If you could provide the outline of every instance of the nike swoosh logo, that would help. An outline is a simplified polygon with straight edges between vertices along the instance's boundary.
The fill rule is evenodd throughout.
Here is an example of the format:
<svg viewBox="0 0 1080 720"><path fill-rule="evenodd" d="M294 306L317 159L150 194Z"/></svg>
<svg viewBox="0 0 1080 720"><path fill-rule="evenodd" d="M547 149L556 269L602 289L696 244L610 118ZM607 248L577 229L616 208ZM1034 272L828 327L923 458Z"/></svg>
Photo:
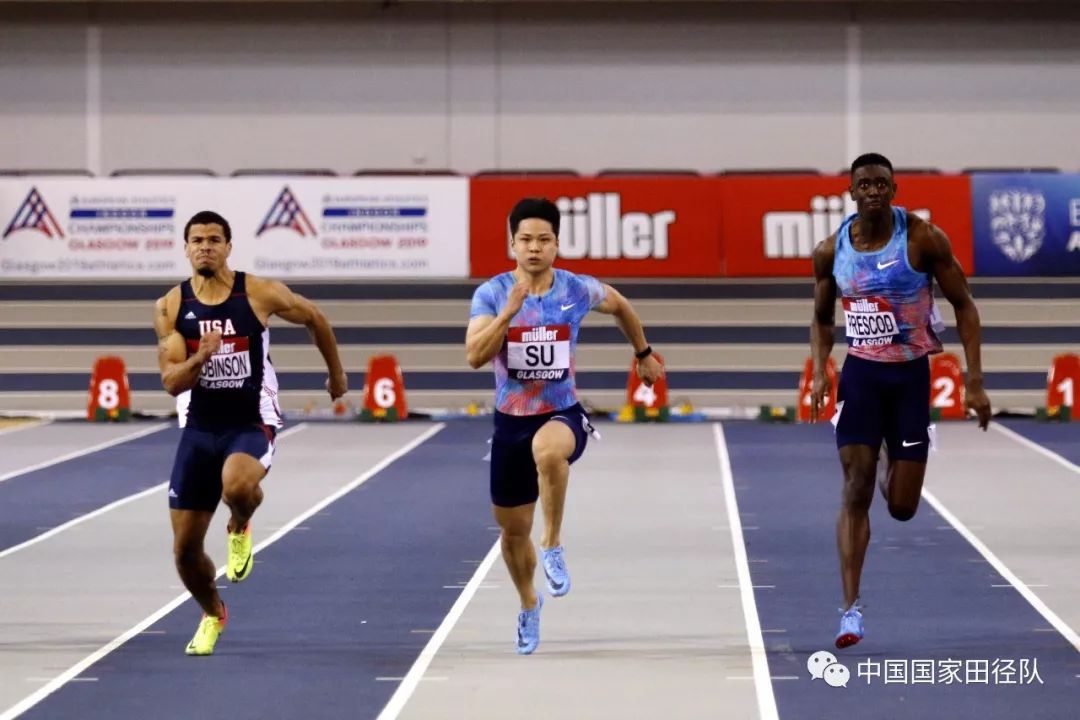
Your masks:
<svg viewBox="0 0 1080 720"><path fill-rule="evenodd" d="M567 305L562 305L560 306L562 311L565 311L573 307L577 304L575 303Z"/></svg>
<svg viewBox="0 0 1080 720"><path fill-rule="evenodd" d="M910 447L918 445L922 443L922 441L910 442L906 441L902 441L902 446L905 447Z"/></svg>
<svg viewBox="0 0 1080 720"><path fill-rule="evenodd" d="M243 567L238 571L235 574L236 577L242 577L248 570L251 564L253 556L253 553L249 553L246 561Z"/></svg>
<svg viewBox="0 0 1080 720"><path fill-rule="evenodd" d="M560 590L564 587L564 583L559 583L555 582L545 569L545 576L548 581L551 585L554 590Z"/></svg>
<svg viewBox="0 0 1080 720"><path fill-rule="evenodd" d="M898 259L885 263L877 262L877 269L882 270L886 268L899 262L899 260Z"/></svg>

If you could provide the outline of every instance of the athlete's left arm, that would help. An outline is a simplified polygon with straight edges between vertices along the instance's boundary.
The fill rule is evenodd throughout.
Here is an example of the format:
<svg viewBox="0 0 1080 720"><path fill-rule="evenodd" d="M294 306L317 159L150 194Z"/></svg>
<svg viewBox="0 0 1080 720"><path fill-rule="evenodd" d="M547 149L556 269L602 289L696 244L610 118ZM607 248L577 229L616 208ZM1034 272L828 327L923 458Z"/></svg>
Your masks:
<svg viewBox="0 0 1080 720"><path fill-rule="evenodd" d="M253 284L250 275L248 291L266 312L267 316L276 315L288 322L305 326L325 361L329 375L326 385L327 390L334 401L345 394L348 389L347 377L342 365L333 328L321 310L308 299L292 291L284 284L279 281L258 278Z"/></svg>
<svg viewBox="0 0 1080 720"><path fill-rule="evenodd" d="M640 353L649 347L641 320L630 302L612 286L604 284L605 298L593 308L597 312L613 315L619 328L632 346L635 353ZM647 385L651 385L664 375L664 368L652 353L637 362L637 374Z"/></svg>
<svg viewBox="0 0 1080 720"><path fill-rule="evenodd" d="M966 405L977 414L980 427L985 430L991 418L991 405L983 386L983 375L981 365L981 327L980 318L961 265L952 252L951 245L945 233L932 224L924 221L919 246L924 267L931 273L955 311L958 332L964 349L967 364Z"/></svg>

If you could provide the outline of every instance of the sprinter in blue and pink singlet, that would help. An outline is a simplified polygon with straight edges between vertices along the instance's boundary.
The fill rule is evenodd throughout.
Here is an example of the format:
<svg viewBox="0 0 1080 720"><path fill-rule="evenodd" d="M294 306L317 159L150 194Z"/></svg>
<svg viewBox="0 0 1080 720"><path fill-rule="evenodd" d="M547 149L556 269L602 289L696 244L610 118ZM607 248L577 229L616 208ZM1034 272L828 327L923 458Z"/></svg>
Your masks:
<svg viewBox="0 0 1080 720"><path fill-rule="evenodd" d="M571 589L560 533L570 465L583 454L592 427L578 400L575 382L575 352L580 324L591 310L613 315L635 352L639 377L650 386L664 373L646 340L640 320L630 303L617 291L591 277L554 268L561 218L558 208L549 200L528 198L517 203L509 216L510 244L518 265L513 271L500 274L479 287L473 297L466 342L468 361L476 369L492 361L495 372L496 409L491 451L490 492L496 518L502 530L502 553L522 603L518 618L516 651L528 655L538 647L542 597L533 589L536 555L530 536L536 501L543 495L545 526L541 541L543 566L549 593L558 598Z"/></svg>
<svg viewBox="0 0 1080 720"><path fill-rule="evenodd" d="M275 315L288 322L307 326L329 369L326 389L334 400L347 392L347 379L341 364L333 330L318 308L280 283L231 270L226 262L232 250L230 224L216 212L202 211L191 217L184 229L184 251L192 267L192 275L157 301L154 320L162 385L171 395L190 399L181 406L183 431L177 450L168 490L176 567L181 579L205 613L185 652L189 655L210 655L227 622L227 612L215 585L215 565L204 551L204 539L214 512L222 499L229 507L226 576L237 583L249 577L253 567L252 535L249 521L262 500L261 482L271 466L277 430L282 424L276 375L270 361L269 318Z"/></svg>
<svg viewBox="0 0 1080 720"><path fill-rule="evenodd" d="M859 211L814 250L815 289L811 344L814 372L811 417L816 420L829 385L824 371L832 349L837 296L843 305L848 350L840 378L837 401L836 441L844 474L842 505L836 526L844 598L840 628L834 640L838 649L853 645L864 637L863 617L858 603L862 568L870 535L868 514L876 475L891 516L904 522L914 516L920 499L930 443L930 386L929 355L940 351L943 325L934 302L933 285L935 279L953 309L967 361L966 403L985 431L990 419L990 404L982 385L979 316L962 270L944 233L925 219L891 204L897 189L890 161L877 153L858 157L851 166L851 194Z"/></svg>

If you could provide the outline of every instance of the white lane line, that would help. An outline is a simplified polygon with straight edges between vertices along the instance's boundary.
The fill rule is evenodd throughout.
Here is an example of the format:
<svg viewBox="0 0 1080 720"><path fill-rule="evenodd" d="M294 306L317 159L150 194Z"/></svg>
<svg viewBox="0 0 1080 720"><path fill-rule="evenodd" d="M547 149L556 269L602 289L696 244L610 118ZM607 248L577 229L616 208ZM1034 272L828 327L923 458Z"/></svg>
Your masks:
<svg viewBox="0 0 1080 720"><path fill-rule="evenodd" d="M1002 434L1032 450L1048 458L1058 464L1073 472L1080 473L1080 467L1059 454L1054 452L1005 426L995 422L990 422L990 428Z"/></svg>
<svg viewBox="0 0 1080 720"><path fill-rule="evenodd" d="M75 518L21 543L0 551L0 559L21 550L46 540L56 535L113 510L159 492L165 491L168 486L168 481L120 499ZM276 439L281 439L300 431L309 426L305 423L301 423L282 432Z"/></svg>
<svg viewBox="0 0 1080 720"><path fill-rule="evenodd" d="M1071 643L1076 650L1080 652L1080 636L1055 613L1024 583L981 541L930 492L924 488L922 495L941 516L954 526L958 533L968 541L1002 577L1006 580L1055 628Z"/></svg>
<svg viewBox="0 0 1080 720"><path fill-rule="evenodd" d="M191 596L186 591L119 636L58 675L36 691L1 713L0 720L12 720L36 705L94 664L152 625L178 607ZM254 552L259 553L283 537L292 529L350 492L420 445L443 429L446 424L438 423L385 458L343 487L289 522L274 534L255 546ZM225 565L217 569L215 579L225 573Z"/></svg>
<svg viewBox="0 0 1080 720"><path fill-rule="evenodd" d="M728 523L731 531L734 556L739 582L743 612L751 655L760 720L779 720L777 708L769 673L769 669L753 589L738 509L732 469L722 425L716 422L713 426L715 442L724 492Z"/></svg>
<svg viewBox="0 0 1080 720"><path fill-rule="evenodd" d="M0 482L2 482L21 475L39 470L111 447L158 432L168 427L171 423L158 423L153 425L98 444L90 447L68 453L34 465L26 467L0 475Z"/></svg>
<svg viewBox="0 0 1080 720"><path fill-rule="evenodd" d="M1045 588L1050 586L1047 584L1029 583L1025 585L1030 588ZM1006 583L1007 584L992 584L991 587L996 588L1012 588L1014 585Z"/></svg>
<svg viewBox="0 0 1080 720"><path fill-rule="evenodd" d="M461 593L436 631L419 655L406 676L397 687L393 695L375 720L394 720L402 711L441 646L475 594L485 576L501 553L501 541L496 541L492 546L472 577Z"/></svg>

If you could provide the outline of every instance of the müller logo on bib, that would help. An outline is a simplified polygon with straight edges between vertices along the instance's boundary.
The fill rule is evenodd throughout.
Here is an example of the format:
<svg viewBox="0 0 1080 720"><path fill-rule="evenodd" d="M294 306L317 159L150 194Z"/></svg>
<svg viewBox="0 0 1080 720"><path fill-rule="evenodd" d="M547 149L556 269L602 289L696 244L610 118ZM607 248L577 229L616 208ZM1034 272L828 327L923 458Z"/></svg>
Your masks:
<svg viewBox="0 0 1080 720"><path fill-rule="evenodd" d="M845 313L846 333L850 347L865 347L891 345L899 331L893 309L887 300L877 297L853 299L846 298L842 300Z"/></svg>
<svg viewBox="0 0 1080 720"><path fill-rule="evenodd" d="M562 380L567 376L570 365L570 327L566 325L546 325L534 327L512 327L508 329L507 340L507 364L509 377L521 381L534 381L538 380L553 381Z"/></svg>

